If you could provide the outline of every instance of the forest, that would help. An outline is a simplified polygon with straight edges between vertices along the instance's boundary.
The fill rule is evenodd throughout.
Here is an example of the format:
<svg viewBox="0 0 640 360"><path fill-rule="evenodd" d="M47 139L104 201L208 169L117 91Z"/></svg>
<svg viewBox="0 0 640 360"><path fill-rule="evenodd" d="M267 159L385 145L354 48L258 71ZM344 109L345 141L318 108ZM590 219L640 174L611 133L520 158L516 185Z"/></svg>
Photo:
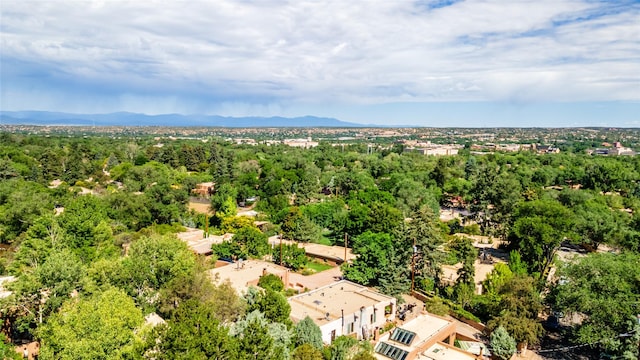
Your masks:
<svg viewBox="0 0 640 360"><path fill-rule="evenodd" d="M334 146L327 140L310 149L276 145L240 145L215 137L204 139L171 139L140 135L128 136L30 135L0 132L0 276L13 279L2 284L8 295L0 298L0 357L21 358L13 348L31 340L40 342L39 359L300 359L353 360L374 359L371 344L345 336L323 345L318 327L310 319L294 324L289 318L288 292L277 279L264 278L259 287L239 296L229 283L213 283L206 273L218 259L270 258L297 271L308 261L293 245L283 253L271 249L266 237L278 234L286 240L344 246L345 238L357 258L341 267L346 279L397 297L415 290L429 298L425 310L438 314L449 314L484 323L489 330L538 349L548 327L548 316L582 319L560 329L561 336L570 345L615 358L637 359L640 340L640 156L590 156L583 151L540 154L532 152L472 154L467 147L454 156L429 156L404 152L399 144L357 144ZM469 239L456 234L485 235L508 253L509 263L496 265L483 284L483 294L475 294L474 263L480 254ZM175 234L187 228L205 229L214 234L234 233L232 240L213 246L213 259L195 255ZM188 204L197 183L215 183L210 199L211 216L190 210ZM239 206L251 206L268 225L261 228L237 214ZM455 283L445 282L442 266L462 263ZM463 219L440 220L441 209L456 209L470 214ZM579 257L561 258L556 255L561 248L579 249ZM164 319L157 326L149 324L149 313Z"/></svg>

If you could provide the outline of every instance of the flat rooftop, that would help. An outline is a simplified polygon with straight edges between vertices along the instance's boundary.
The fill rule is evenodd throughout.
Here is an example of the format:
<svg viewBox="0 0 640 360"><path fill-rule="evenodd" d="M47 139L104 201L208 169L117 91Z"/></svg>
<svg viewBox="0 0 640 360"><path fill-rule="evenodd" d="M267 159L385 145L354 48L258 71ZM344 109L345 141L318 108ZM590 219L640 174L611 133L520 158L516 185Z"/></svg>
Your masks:
<svg viewBox="0 0 640 360"><path fill-rule="evenodd" d="M431 339L452 323L451 321L429 314L424 313L414 319L402 325L401 328L405 330L411 331L416 333L416 338L414 341L415 347L422 343Z"/></svg>
<svg viewBox="0 0 640 360"><path fill-rule="evenodd" d="M395 298L381 294L366 287L351 282L346 280L342 280L290 298L288 300L291 306L291 317L298 322L308 316L312 319L319 325L323 325L342 317L342 310L346 314L351 314L359 311L361 307L370 307L382 303L388 304L395 303Z"/></svg>
<svg viewBox="0 0 640 360"><path fill-rule="evenodd" d="M425 360L474 360L477 358L474 354L463 351L465 350L458 349L445 345L441 343L436 343L428 349L422 353L418 355L416 359Z"/></svg>
<svg viewBox="0 0 640 360"><path fill-rule="evenodd" d="M245 261L232 263L228 265L209 270L208 273L212 279L218 279L219 282L224 281L228 279L233 287L240 295L244 292L263 275L263 271L274 275L281 276L289 271L287 268L268 262L256 260L243 260Z"/></svg>
<svg viewBox="0 0 640 360"><path fill-rule="evenodd" d="M428 343L434 343L445 340L453 331L455 334L455 327L451 328L453 322L443 318L426 313L422 314L385 334L380 338L379 343L383 342L410 353L415 350L429 346ZM411 332L415 334L412 340L407 344L396 341L390 339L396 329L404 330L406 332ZM381 360L388 360L389 358L381 354L376 352L375 357ZM448 357L437 357L432 360L451 359ZM420 355L415 359L431 359L431 357L422 357ZM433 354L440 354L440 349ZM465 356L464 360L470 359Z"/></svg>
<svg viewBox="0 0 640 360"><path fill-rule="evenodd" d="M226 240L230 240L234 235L229 233L221 236L211 235L205 238L203 230L194 228L187 228L187 230L176 234L179 239L187 243L188 247L193 251L198 254L208 255L212 253L211 249L213 244L219 244Z"/></svg>

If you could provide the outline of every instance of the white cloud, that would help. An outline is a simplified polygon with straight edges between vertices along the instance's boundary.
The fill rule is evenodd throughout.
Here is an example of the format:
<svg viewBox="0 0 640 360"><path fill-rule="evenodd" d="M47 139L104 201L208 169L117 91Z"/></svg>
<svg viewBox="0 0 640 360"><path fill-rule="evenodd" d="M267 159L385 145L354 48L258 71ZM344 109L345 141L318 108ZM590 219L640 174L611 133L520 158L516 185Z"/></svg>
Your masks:
<svg viewBox="0 0 640 360"><path fill-rule="evenodd" d="M2 108L12 107L29 92L56 99L55 91L70 91L74 86L89 92L93 87L112 98L103 102L129 108L142 104L150 111L150 99L158 99L158 112L171 107L186 112L226 109L230 112L255 111L272 112L293 103L342 103L369 104L387 102L462 101L585 101L640 100L640 38L638 22L640 6L631 2L625 4L569 0L507 1L497 0L457 2L449 6L435 8L408 1L212 1L74 1L54 2L5 0L0 11L2 59L31 64L27 74L9 73L19 68L3 71ZM28 87L21 79L29 75Z"/></svg>

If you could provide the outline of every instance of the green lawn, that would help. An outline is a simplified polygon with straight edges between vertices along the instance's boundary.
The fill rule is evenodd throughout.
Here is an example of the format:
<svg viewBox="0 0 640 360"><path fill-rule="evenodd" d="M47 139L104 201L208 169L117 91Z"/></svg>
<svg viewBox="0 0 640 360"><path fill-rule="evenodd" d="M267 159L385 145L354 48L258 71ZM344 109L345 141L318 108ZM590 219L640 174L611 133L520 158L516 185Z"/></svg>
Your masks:
<svg viewBox="0 0 640 360"><path fill-rule="evenodd" d="M333 268L333 266L327 263L320 262L316 261L311 261L311 260L306 264L305 269L310 269L314 271L314 273L316 273Z"/></svg>

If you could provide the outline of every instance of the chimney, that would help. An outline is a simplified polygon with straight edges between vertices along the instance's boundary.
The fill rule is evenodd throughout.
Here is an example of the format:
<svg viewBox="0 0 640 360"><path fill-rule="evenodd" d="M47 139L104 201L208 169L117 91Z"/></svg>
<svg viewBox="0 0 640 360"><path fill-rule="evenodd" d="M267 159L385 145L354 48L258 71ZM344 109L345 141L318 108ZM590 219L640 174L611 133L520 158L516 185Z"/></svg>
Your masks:
<svg viewBox="0 0 640 360"><path fill-rule="evenodd" d="M265 268L263 268L262 272L262 276L266 276L267 274L267 269Z"/></svg>

